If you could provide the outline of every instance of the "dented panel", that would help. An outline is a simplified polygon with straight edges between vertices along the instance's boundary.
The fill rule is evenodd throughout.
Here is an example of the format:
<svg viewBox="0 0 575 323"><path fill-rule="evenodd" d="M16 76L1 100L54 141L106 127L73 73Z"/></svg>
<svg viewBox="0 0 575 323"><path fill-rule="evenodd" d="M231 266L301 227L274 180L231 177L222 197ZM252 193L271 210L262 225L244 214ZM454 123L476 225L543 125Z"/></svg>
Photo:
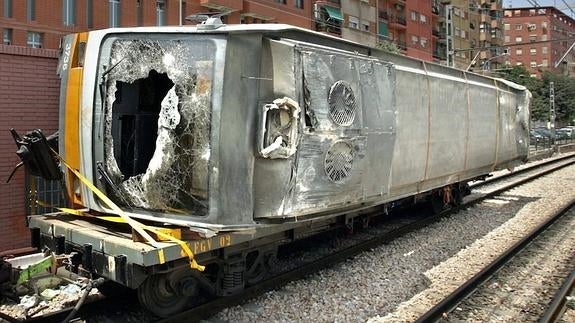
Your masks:
<svg viewBox="0 0 575 323"><path fill-rule="evenodd" d="M211 110L215 44L211 39L180 39L120 38L106 40L110 43L109 61L100 63L108 68L102 78L104 93L104 156L102 173L108 178L107 190L115 198L117 203L128 207L198 215L205 215L208 209L211 115Z"/></svg>
<svg viewBox="0 0 575 323"><path fill-rule="evenodd" d="M292 217L331 208L340 207L353 202L386 194L389 190L389 181L392 156L386 152L393 149L395 128L394 85L394 73L392 65L375 59L342 53L335 53L301 43L295 42L302 73L300 77L303 85L303 100L300 142L290 168L292 172L291 181L285 182L286 188L282 200L261 213L256 213L256 217Z"/></svg>

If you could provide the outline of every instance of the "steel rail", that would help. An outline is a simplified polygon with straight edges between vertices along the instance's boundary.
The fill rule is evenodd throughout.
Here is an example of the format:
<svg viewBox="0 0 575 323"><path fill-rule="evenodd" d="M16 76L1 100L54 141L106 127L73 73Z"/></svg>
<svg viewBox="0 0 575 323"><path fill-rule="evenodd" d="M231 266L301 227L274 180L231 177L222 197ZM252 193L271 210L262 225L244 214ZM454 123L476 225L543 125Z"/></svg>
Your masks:
<svg viewBox="0 0 575 323"><path fill-rule="evenodd" d="M544 231L561 218L570 210L575 207L575 200L574 200L555 214L539 225L519 241L509 248L502 254L445 298L417 319L416 323L431 322L435 322L444 317L444 315L452 310L464 299L471 294L482 284L492 277L498 270L502 268L518 253L526 248L526 246L539 236Z"/></svg>
<svg viewBox="0 0 575 323"><path fill-rule="evenodd" d="M553 299L539 321L541 323L551 323L556 322L560 319L564 312L566 308L567 302L567 296L571 295L574 291L575 287L575 271L572 271L571 273L564 282L559 290L555 294Z"/></svg>
<svg viewBox="0 0 575 323"><path fill-rule="evenodd" d="M542 167L546 166L566 160L575 157L575 153L565 154L565 155L554 158L547 158L545 161L516 170L502 175L490 177L484 181L475 183L470 185L470 188L478 188L483 186L490 185L499 181L535 170Z"/></svg>
<svg viewBox="0 0 575 323"><path fill-rule="evenodd" d="M450 216L461 209L471 206L485 199L498 195L503 192L568 166L575 163L575 158L572 160L525 178L519 180L487 193L481 194L465 202L460 206L436 215L417 220L389 232L384 235L377 236L311 262L289 271L281 273L246 289L240 293L235 295L217 298L173 316L159 321L164 322L199 321L207 318L226 308L238 305L265 292L315 273L320 270L326 268L378 246L396 239L409 232L414 231L432 223L436 222L442 218ZM538 167L547 166L551 163L543 163L534 166L531 171ZM552 162L558 162L575 155L575 154L562 158L556 159ZM521 173L511 173L516 175Z"/></svg>
<svg viewBox="0 0 575 323"><path fill-rule="evenodd" d="M499 194L505 191L575 163L574 160L506 185L496 190L479 195L465 202L460 206L439 214L414 221L383 235L379 235L301 266L292 270L280 273L253 286L247 288L239 294L230 296L216 298L205 303L166 319L162 319L161 322L199 321L215 314L228 307L238 305L265 292L286 284L341 262L360 253L391 241L403 235L435 222L442 218L450 216L459 210L468 207L485 199ZM79 310L83 317L87 313L98 313L101 308L115 308L127 305L131 300L125 298L119 302L113 299L107 298L87 303ZM557 158L488 180L480 183L486 185L515 176L574 157L575 153ZM60 322L72 311L73 306L39 316L28 318L25 322ZM476 188L484 185L475 185L471 188ZM12 322L22 322L13 318Z"/></svg>

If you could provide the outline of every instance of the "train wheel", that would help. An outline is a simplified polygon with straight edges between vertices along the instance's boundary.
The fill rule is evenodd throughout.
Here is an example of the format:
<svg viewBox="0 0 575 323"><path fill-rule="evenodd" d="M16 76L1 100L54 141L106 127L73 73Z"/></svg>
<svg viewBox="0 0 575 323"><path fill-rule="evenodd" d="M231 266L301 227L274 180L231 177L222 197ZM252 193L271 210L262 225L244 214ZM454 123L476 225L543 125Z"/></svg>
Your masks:
<svg viewBox="0 0 575 323"><path fill-rule="evenodd" d="M452 204L455 206L459 206L461 205L463 201L464 193L459 185L455 185L452 191L453 199Z"/></svg>
<svg viewBox="0 0 575 323"><path fill-rule="evenodd" d="M253 251L248 253L246 257L246 281L248 285L252 285L262 280L267 276L268 272L266 265L264 261L264 257L261 252L257 251Z"/></svg>
<svg viewBox="0 0 575 323"><path fill-rule="evenodd" d="M194 297L198 295L199 289L193 277L177 277L180 275L168 274L155 274L147 278L138 289L138 298L141 304L149 311L161 317L166 317L182 311L189 306Z"/></svg>
<svg viewBox="0 0 575 323"><path fill-rule="evenodd" d="M442 212L449 207L444 201L442 194L438 191L431 194L430 201L431 207L434 214L438 214Z"/></svg>

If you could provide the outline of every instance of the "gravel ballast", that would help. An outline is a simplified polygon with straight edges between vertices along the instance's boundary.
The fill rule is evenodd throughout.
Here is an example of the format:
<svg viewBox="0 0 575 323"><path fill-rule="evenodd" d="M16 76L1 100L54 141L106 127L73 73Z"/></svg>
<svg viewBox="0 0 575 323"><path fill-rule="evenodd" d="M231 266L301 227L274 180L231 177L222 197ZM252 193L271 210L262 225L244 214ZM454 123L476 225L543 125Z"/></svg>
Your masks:
<svg viewBox="0 0 575 323"><path fill-rule="evenodd" d="M292 321L297 320L336 321L385 321L389 322L413 321L433 304L440 300L538 224L546 217L575 198L575 193L570 187L575 177L575 167L571 166L510 191L498 198L487 200L473 207L425 228L358 256L344 263L322 271L305 279L291 283L282 288L267 293L242 305L224 310L212 319L230 321Z"/></svg>
<svg viewBox="0 0 575 323"><path fill-rule="evenodd" d="M425 312L431 304L442 299L461 283L495 258L504 250L541 222L543 218L575 199L575 191L570 188L575 178L575 166L570 166L508 192L501 196L487 200L440 221L355 257L335 266L262 295L241 305L226 309L207 321L214 322L310 321L327 322L334 321L345 322L387 322L412 321ZM125 314L125 318L138 318L142 323L150 320L143 311L134 309L133 313ZM104 313L96 321L106 321L108 316ZM114 315L114 320L122 321L122 316Z"/></svg>

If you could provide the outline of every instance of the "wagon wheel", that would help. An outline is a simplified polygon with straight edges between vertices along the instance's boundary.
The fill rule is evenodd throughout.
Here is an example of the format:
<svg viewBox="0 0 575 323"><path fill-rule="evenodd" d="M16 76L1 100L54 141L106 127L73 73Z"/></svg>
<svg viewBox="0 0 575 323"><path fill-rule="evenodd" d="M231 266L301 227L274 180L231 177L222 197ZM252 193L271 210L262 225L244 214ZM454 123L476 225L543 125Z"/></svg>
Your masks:
<svg viewBox="0 0 575 323"><path fill-rule="evenodd" d="M444 211L449 206L444 201L441 191L436 191L431 194L430 201L431 207L434 214L438 214Z"/></svg>
<svg viewBox="0 0 575 323"><path fill-rule="evenodd" d="M253 285L262 280L267 276L268 272L264 259L264 257L260 251L253 251L248 253L246 257L246 281L249 285Z"/></svg>
<svg viewBox="0 0 575 323"><path fill-rule="evenodd" d="M464 193L459 185L454 185L452 190L452 194L453 198L452 205L456 206L460 206L461 205L463 201Z"/></svg>
<svg viewBox="0 0 575 323"><path fill-rule="evenodd" d="M175 280L174 276L166 274L156 274L148 277L138 288L138 298L141 304L149 311L161 317L166 317L182 311L188 307L192 299L191 293L187 293L183 294L181 286L182 282L188 280Z"/></svg>

